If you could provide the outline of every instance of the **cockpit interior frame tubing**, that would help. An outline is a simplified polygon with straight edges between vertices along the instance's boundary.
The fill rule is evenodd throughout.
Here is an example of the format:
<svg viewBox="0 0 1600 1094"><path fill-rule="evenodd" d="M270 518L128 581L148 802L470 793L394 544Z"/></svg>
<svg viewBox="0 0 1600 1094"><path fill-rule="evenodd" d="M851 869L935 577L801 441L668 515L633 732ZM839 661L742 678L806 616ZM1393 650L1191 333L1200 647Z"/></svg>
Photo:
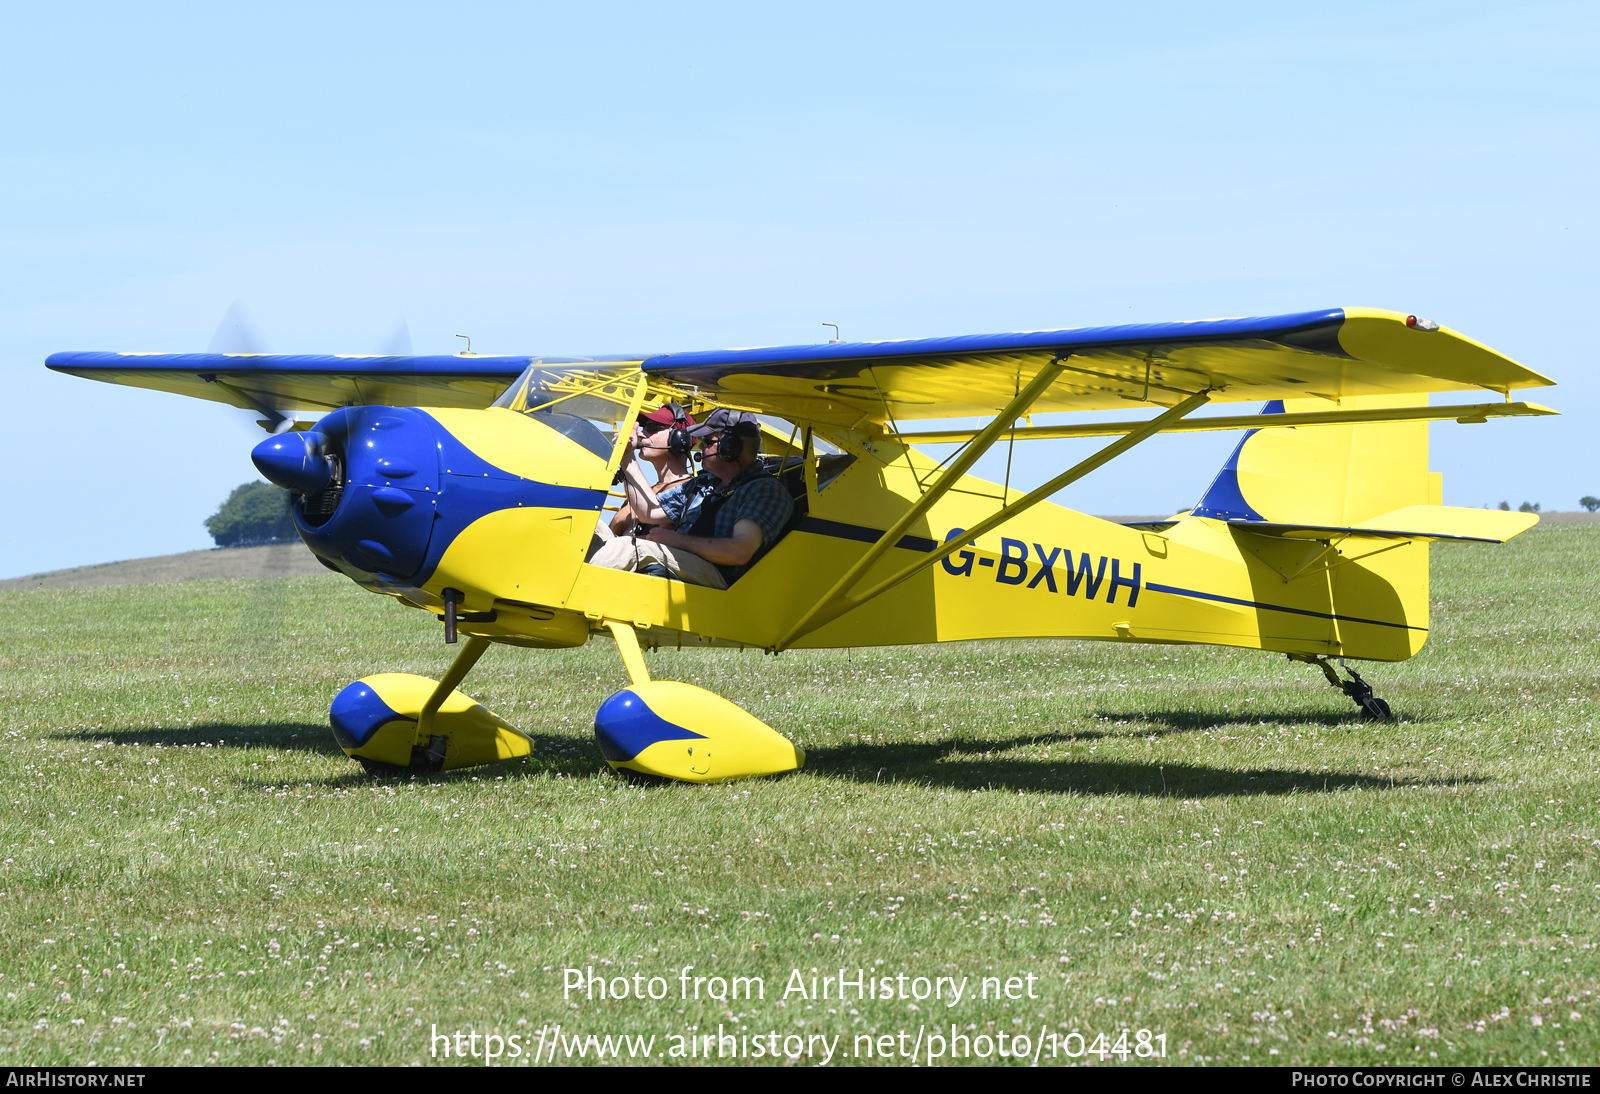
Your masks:
<svg viewBox="0 0 1600 1094"><path fill-rule="evenodd" d="M584 385L540 404L536 410L544 411L558 404L577 397L599 393L596 397L620 403L620 400L607 399L604 388L618 386L627 382L630 373L625 372L617 376L603 377L595 379L573 381ZM523 410L527 408L528 389L531 385L531 375L529 381L520 394L523 401Z"/></svg>

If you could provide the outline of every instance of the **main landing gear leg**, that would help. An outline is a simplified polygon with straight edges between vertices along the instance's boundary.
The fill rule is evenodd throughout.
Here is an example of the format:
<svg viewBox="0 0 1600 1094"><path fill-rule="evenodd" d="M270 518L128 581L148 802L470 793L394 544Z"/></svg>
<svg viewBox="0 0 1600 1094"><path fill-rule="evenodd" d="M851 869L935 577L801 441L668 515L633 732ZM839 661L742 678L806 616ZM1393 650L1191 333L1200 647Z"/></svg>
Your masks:
<svg viewBox="0 0 1600 1094"><path fill-rule="evenodd" d="M1347 665L1342 666L1351 679L1343 681L1328 659L1307 655L1288 654L1289 659L1318 666L1323 672L1330 685L1341 690L1360 708L1365 719L1375 721L1387 721L1392 719L1392 712L1386 701L1374 695L1372 686L1363 679L1358 672Z"/></svg>
<svg viewBox="0 0 1600 1094"><path fill-rule="evenodd" d="M464 679L491 643L487 638L470 636L444 677L436 686L419 713L412 762L412 766L434 771L442 770L450 742L446 737L434 735L433 730L438 713L443 703Z"/></svg>

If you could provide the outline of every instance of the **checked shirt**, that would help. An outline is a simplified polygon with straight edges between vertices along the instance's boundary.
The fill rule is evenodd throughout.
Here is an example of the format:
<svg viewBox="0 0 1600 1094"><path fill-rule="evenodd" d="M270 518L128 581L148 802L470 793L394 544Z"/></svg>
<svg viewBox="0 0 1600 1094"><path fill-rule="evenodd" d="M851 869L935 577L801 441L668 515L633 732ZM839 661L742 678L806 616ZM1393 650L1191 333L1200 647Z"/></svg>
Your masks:
<svg viewBox="0 0 1600 1094"><path fill-rule="evenodd" d="M730 584L756 563L777 540L793 512L793 502L786 488L759 463L743 471L723 488L716 476L703 472L690 481L664 492L658 501L665 512L674 519L676 529L684 533L719 538L731 537L738 520L749 519L756 523L763 535L763 546L745 566L718 566ZM700 526L702 506L718 495L727 498L716 510L710 530Z"/></svg>

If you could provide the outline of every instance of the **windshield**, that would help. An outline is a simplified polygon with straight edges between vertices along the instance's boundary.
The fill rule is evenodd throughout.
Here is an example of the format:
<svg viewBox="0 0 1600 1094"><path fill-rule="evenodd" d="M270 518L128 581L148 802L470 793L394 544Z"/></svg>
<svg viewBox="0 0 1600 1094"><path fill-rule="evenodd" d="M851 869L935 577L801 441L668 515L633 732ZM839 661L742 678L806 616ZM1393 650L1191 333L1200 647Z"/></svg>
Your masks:
<svg viewBox="0 0 1600 1094"><path fill-rule="evenodd" d="M492 405L525 413L552 411L587 419L614 424L624 415L633 393L633 381L637 374L639 358L613 359L536 359Z"/></svg>
<svg viewBox="0 0 1600 1094"><path fill-rule="evenodd" d="M603 458L609 458L621 419L625 416L635 394L642 357L610 358L536 358L492 405L534 416ZM802 430L786 419L757 414L766 436L765 450L768 455L795 454L803 447ZM645 404L650 407L685 397L670 387L652 385L651 397ZM819 455L838 455L839 449L819 436L811 436L812 450ZM710 407L687 403L702 418Z"/></svg>
<svg viewBox="0 0 1600 1094"><path fill-rule="evenodd" d="M531 415L605 460L611 455L617 422L624 416L634 392L639 358L619 359L536 359L492 405Z"/></svg>

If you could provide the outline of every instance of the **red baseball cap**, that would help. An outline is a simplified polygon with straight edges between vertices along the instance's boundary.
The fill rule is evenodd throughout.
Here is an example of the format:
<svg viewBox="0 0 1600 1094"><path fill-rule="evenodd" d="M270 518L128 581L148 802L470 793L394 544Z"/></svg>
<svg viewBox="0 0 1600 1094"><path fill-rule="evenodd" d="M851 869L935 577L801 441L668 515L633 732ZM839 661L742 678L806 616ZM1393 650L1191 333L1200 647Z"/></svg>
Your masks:
<svg viewBox="0 0 1600 1094"><path fill-rule="evenodd" d="M672 409L665 405L648 412L641 411L638 417L639 422L648 421L669 427L673 426L677 420ZM684 418L685 428L691 428L696 424L693 416L684 411Z"/></svg>

